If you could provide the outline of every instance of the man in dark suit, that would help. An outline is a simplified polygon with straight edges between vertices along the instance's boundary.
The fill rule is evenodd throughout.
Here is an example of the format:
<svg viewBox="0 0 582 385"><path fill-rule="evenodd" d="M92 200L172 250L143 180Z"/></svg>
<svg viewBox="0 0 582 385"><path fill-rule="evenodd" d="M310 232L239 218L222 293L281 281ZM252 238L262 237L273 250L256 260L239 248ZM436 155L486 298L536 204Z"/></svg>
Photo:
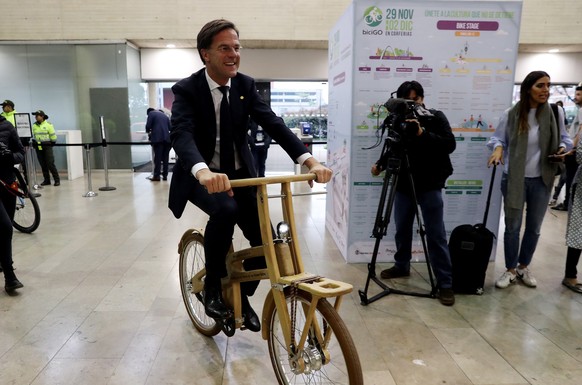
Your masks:
<svg viewBox="0 0 582 385"><path fill-rule="evenodd" d="M169 134L171 126L170 121L166 114L153 108L147 108L147 119L145 128L152 146L154 155L154 168L153 175L147 179L154 181L160 181L160 175L163 180L167 180L169 168L169 155L171 148L170 138Z"/></svg>
<svg viewBox="0 0 582 385"><path fill-rule="evenodd" d="M229 310L222 299L220 278L226 275L225 259L231 243L235 225L238 224L252 247L262 245L254 188L231 189L230 180L257 176L247 138L249 117L259 124L289 155L294 161L308 167L310 172L316 174L318 182L325 183L331 179L331 170L320 164L306 149L300 140L286 127L284 123L259 96L254 79L238 72L240 61L240 46L238 30L232 22L222 19L208 22L197 35L197 47L205 68L178 82L172 88L175 98L172 109L172 122L171 141L178 158L173 173L170 190L169 207L177 218L181 216L188 200L210 216L205 230L206 269L204 302L206 315L218 319L229 316ZM255 281L242 283L242 309L245 327L253 331L260 331L259 318L251 307L247 297L253 294L259 284ZM254 258L245 262L246 269L264 268L264 259Z"/></svg>

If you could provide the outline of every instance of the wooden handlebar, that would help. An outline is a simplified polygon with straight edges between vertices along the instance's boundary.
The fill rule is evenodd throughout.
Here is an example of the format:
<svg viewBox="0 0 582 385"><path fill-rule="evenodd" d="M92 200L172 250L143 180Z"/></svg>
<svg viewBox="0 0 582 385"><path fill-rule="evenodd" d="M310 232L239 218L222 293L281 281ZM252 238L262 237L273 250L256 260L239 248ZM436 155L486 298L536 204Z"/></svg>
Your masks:
<svg viewBox="0 0 582 385"><path fill-rule="evenodd" d="M316 179L316 175L312 173L306 173L308 174L292 175L287 175L275 176L252 178L240 179L234 180L230 180L231 187L234 188L241 187L262 185L271 184L276 184L288 182L296 182L307 181Z"/></svg>

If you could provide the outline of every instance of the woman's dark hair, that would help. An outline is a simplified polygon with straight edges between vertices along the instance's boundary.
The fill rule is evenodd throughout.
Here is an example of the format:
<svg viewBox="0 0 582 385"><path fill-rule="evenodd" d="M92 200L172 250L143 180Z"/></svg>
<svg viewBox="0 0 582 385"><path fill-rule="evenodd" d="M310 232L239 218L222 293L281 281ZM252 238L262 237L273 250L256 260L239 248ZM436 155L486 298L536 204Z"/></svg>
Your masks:
<svg viewBox="0 0 582 385"><path fill-rule="evenodd" d="M407 98L410 93L410 92L414 90L417 96L424 98L424 91L422 86L419 82L415 81L404 81L399 87L396 92L396 97L399 98Z"/></svg>
<svg viewBox="0 0 582 385"><path fill-rule="evenodd" d="M551 77L546 72L542 71L532 71L526 76L521 85L520 90L519 113L519 132L521 133L529 131L528 117L529 111L531 108L531 101L530 90L540 78L545 77ZM536 112L536 118L541 110L540 109L538 108Z"/></svg>
<svg viewBox="0 0 582 385"><path fill-rule="evenodd" d="M197 36L197 47L202 63L205 63L203 56L201 52L202 49L209 49L213 41L214 36L226 29L234 29L238 37L239 32L234 23L224 19L216 19L205 24L199 32Z"/></svg>

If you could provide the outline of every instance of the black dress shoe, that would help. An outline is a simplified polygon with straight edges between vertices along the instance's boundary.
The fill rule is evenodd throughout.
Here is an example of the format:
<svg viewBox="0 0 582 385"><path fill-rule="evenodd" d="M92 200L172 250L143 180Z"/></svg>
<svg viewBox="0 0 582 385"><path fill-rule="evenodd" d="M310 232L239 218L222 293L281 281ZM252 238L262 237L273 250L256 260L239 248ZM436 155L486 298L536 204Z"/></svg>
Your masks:
<svg viewBox="0 0 582 385"><path fill-rule="evenodd" d="M384 279L389 279L405 277L409 277L410 275L410 271L404 271L399 268L395 266L393 266L387 269L383 270L382 269L380 276Z"/></svg>
<svg viewBox="0 0 582 385"><path fill-rule="evenodd" d="M60 186L60 181L56 181L54 184L54 186Z"/></svg>
<svg viewBox="0 0 582 385"><path fill-rule="evenodd" d="M5 288L6 292L11 292L15 290L23 287L23 284L16 278L8 280L5 281Z"/></svg>
<svg viewBox="0 0 582 385"><path fill-rule="evenodd" d="M551 207L551 209L561 211L568 211L568 206L563 203L561 203L555 206Z"/></svg>
<svg viewBox="0 0 582 385"><path fill-rule="evenodd" d="M242 310L242 314L244 319L244 324L247 329L253 332L259 332L261 328L260 322L259 318L255 312L252 308L246 295L242 294L241 297Z"/></svg>
<svg viewBox="0 0 582 385"><path fill-rule="evenodd" d="M158 176L159 177L153 176L151 176L146 179L149 179L151 181L160 181L160 177Z"/></svg>
<svg viewBox="0 0 582 385"><path fill-rule="evenodd" d="M205 311L206 315L212 318L217 319L223 319L228 317L231 313L230 309L226 306L222 298L221 293L219 289L209 288L205 289L204 296L204 301Z"/></svg>
<svg viewBox="0 0 582 385"><path fill-rule="evenodd" d="M39 185L44 186L52 184L50 183L52 182L46 180L44 181Z"/></svg>

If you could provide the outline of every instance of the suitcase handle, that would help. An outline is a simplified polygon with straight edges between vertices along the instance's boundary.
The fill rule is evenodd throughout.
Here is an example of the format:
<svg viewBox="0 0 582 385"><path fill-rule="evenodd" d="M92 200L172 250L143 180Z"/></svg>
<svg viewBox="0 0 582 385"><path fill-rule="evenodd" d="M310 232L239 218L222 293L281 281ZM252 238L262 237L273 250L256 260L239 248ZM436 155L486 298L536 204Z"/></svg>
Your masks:
<svg viewBox="0 0 582 385"><path fill-rule="evenodd" d="M496 168L496 164L493 164L493 169L491 174L491 178L489 188L484 216L482 224L485 228L487 220L492 192L495 176Z"/></svg>

